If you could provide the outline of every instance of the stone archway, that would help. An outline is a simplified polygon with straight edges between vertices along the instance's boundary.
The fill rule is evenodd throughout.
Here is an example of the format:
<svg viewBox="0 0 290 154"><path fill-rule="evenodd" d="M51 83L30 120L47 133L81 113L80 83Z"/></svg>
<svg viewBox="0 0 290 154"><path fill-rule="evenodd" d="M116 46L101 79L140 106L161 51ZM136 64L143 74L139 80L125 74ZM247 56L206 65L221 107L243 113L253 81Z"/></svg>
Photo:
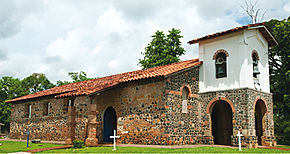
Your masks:
<svg viewBox="0 0 290 154"><path fill-rule="evenodd" d="M255 126L256 134L258 142L258 145L262 145L262 138L265 127L264 129L263 125L263 121L265 120L263 120L265 116L265 114L267 111L267 107L265 103L262 99L260 99L256 101L254 109L255 111Z"/></svg>
<svg viewBox="0 0 290 154"><path fill-rule="evenodd" d="M113 130L116 130L117 132L117 121L116 112L112 107L108 107L105 112L104 114L103 123L104 121L103 128L103 141L104 143L109 142L113 142L113 140L109 137L113 135Z"/></svg>
<svg viewBox="0 0 290 154"><path fill-rule="evenodd" d="M232 120L233 112L231 107L227 102L222 100L218 100L211 105L214 105L210 108L212 108L211 113L212 135L214 138L214 144L231 145L231 137L233 134L233 127Z"/></svg>

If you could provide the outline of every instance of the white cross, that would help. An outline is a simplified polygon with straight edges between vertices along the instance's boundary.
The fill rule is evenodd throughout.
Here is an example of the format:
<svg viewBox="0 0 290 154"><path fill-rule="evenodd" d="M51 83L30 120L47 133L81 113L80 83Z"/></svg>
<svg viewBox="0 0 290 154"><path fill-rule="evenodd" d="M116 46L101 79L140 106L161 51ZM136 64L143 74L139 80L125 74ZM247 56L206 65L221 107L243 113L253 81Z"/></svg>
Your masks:
<svg viewBox="0 0 290 154"><path fill-rule="evenodd" d="M113 138L114 142L114 149L112 151L116 150L116 138L120 138L120 136L116 136L116 130L114 130L114 135L109 137L112 138Z"/></svg>
<svg viewBox="0 0 290 154"><path fill-rule="evenodd" d="M241 136L243 136L240 132L239 130L238 133L239 134L237 134L239 142L239 151L243 151L241 149Z"/></svg>

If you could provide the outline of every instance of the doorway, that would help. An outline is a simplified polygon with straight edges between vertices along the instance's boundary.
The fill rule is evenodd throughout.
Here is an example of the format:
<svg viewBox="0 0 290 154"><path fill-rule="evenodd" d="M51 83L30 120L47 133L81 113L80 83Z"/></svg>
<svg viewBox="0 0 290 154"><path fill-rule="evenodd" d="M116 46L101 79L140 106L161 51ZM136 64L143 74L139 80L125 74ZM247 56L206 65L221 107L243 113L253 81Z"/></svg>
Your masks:
<svg viewBox="0 0 290 154"><path fill-rule="evenodd" d="M108 107L105 112L104 115L103 133L103 142L113 142L113 139L110 138L110 136L113 136L113 130L116 130L117 126L117 119L115 110L111 107Z"/></svg>
<svg viewBox="0 0 290 154"><path fill-rule="evenodd" d="M256 134L258 141L258 145L262 145L262 139L261 139L263 135L263 119L266 112L266 106L263 100L259 99L256 103L255 108L255 124Z"/></svg>
<svg viewBox="0 0 290 154"><path fill-rule="evenodd" d="M214 144L231 145L231 137L233 133L232 116L232 110L230 106L227 102L223 101L217 101L214 105L212 111L211 117L212 123L212 134L214 138Z"/></svg>

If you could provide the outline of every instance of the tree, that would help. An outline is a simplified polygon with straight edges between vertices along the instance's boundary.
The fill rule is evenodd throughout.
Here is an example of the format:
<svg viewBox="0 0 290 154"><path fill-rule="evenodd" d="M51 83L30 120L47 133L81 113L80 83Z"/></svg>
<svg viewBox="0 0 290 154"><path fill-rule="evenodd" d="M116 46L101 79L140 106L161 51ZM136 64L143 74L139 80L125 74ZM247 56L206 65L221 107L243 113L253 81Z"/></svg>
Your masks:
<svg viewBox="0 0 290 154"><path fill-rule="evenodd" d="M57 86L65 85L66 84L73 83L77 82L84 81L92 79L95 79L93 78L88 78L86 73L82 71L78 72L80 73L76 72L70 72L67 74L71 77L72 81L73 82L65 81L57 81Z"/></svg>
<svg viewBox="0 0 290 154"><path fill-rule="evenodd" d="M154 33L156 34L152 36L153 38L152 40L145 49L145 50L146 51L141 53L145 56L144 57L143 59L139 59L139 65L141 65L143 70L144 69L151 68L153 67L165 65L173 63L180 61L179 57L185 53L185 50L181 46L180 38L184 37L180 35L180 30L172 28L174 29L170 30L168 35L166 37L163 32L164 31L159 31L159 30Z"/></svg>
<svg viewBox="0 0 290 154"><path fill-rule="evenodd" d="M54 86L54 84L49 81L45 74L39 73L33 73L33 74L25 78L21 81L23 86L28 92L30 94L34 93L48 89L53 88Z"/></svg>
<svg viewBox="0 0 290 154"><path fill-rule="evenodd" d="M5 131L9 131L10 123L10 119L11 109L10 104L4 102L7 100L22 96L27 94L27 93L23 88L19 79L15 79L11 77L2 77L0 80L0 122L5 124L5 126L0 130Z"/></svg>
<svg viewBox="0 0 290 154"><path fill-rule="evenodd" d="M260 14L261 9L257 8L256 7L258 1L257 0L253 3L247 0L245 0L245 6L241 6L243 10L244 10L251 19L252 20L252 24L254 24L258 22L259 23L260 21L261 23L267 11L264 11L261 16L260 16L259 12Z"/></svg>
<svg viewBox="0 0 290 154"><path fill-rule="evenodd" d="M278 20L271 20L265 23L270 32L272 33L279 44L276 46L269 49L269 60L270 74L271 92L273 93L274 111L275 127L275 131L278 136L284 136L285 138L284 143L290 144L290 90L289 86L290 80L290 43L289 45L290 39L290 23L289 19L280 21Z"/></svg>

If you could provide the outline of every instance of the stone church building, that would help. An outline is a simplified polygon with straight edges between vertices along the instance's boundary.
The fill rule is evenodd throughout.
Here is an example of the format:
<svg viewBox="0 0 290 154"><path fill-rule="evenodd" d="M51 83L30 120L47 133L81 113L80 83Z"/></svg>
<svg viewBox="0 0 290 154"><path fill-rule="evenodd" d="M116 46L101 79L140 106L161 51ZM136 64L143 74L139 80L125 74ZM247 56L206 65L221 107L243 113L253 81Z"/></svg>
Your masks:
<svg viewBox="0 0 290 154"><path fill-rule="evenodd" d="M69 145L74 139L83 140L89 146L112 142L110 137L115 129L120 137L117 141L124 144L178 145L183 144L214 144L237 145L238 141L237 134L239 130L243 134L242 141L243 146L250 147L257 147L257 145L265 145L272 146L276 144L274 136L273 107L272 94L270 93L269 76L268 48L278 44L271 34L263 24L250 24L192 40L187 43L192 44L199 43L199 59L194 59L157 67L114 75L56 87L7 101L7 103L11 103L11 111L10 138L17 139L25 139L27 130L31 135L31 139L38 139L52 141L64 141Z"/></svg>

